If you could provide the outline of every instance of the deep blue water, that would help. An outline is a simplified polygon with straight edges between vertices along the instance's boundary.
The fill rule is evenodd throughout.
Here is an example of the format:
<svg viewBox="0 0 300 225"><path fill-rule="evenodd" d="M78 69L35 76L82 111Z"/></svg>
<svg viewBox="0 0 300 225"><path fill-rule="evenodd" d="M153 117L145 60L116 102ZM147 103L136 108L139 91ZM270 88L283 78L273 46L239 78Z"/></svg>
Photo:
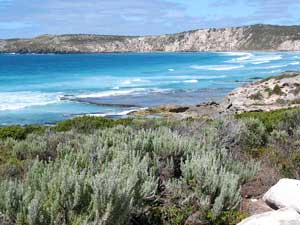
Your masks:
<svg viewBox="0 0 300 225"><path fill-rule="evenodd" d="M279 74L285 70L300 70L300 53L284 53L280 52L264 53L252 52L250 53L182 53L108 54L60 55L30 55L4 54L0 55L0 125L15 124L37 124L52 123L83 114L116 115L121 115L132 109L168 103L185 104L183 103L193 104L221 98L234 88L254 80L253 78L261 78ZM87 104L87 102L97 103L102 105Z"/></svg>

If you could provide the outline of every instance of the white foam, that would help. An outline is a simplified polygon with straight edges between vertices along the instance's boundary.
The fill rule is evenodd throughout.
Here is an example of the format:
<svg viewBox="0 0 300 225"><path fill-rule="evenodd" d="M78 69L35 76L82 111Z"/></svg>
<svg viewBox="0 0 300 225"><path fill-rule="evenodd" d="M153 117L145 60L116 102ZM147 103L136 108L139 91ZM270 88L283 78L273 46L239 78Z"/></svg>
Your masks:
<svg viewBox="0 0 300 225"><path fill-rule="evenodd" d="M123 116L128 115L128 114L133 112L138 110L136 109L133 109L129 110L125 110L121 112L114 114L115 115Z"/></svg>
<svg viewBox="0 0 300 225"><path fill-rule="evenodd" d="M134 89L120 90L112 90L93 93L88 94L84 94L78 95L75 97L80 98L99 98L103 97L118 96L131 94L135 92L141 92L145 90L144 88L132 88Z"/></svg>
<svg viewBox="0 0 300 225"><path fill-rule="evenodd" d="M148 88L150 89L144 88L130 88L132 89L120 90L113 90L98 92L89 93L85 94L81 94L74 96L71 97L74 98L96 98L109 97L116 96L133 95L137 95L151 93L161 93L170 91L170 89Z"/></svg>
<svg viewBox="0 0 300 225"><path fill-rule="evenodd" d="M115 112L105 113L91 113L80 115L76 116L78 117L89 116L99 117L114 116L125 116L129 114L130 113L134 112L138 110L144 110L148 108L135 108L137 109L124 110L124 111L113 113Z"/></svg>
<svg viewBox="0 0 300 225"><path fill-rule="evenodd" d="M242 57L235 58L228 61L226 62L233 63L250 63L255 65L259 64L263 64L268 63L272 61L282 60L282 55L269 55L271 54L263 55L255 55L251 53L241 53L243 54L239 54L234 55L233 53L233 56L240 56Z"/></svg>
<svg viewBox="0 0 300 225"><path fill-rule="evenodd" d="M247 55L252 53L242 52L219 52L224 55L235 56L242 56Z"/></svg>
<svg viewBox="0 0 300 225"><path fill-rule="evenodd" d="M292 65L300 65L300 62L296 61L294 62L292 62L287 64L275 65L264 67L264 69L270 69L281 68L286 67Z"/></svg>
<svg viewBox="0 0 300 225"><path fill-rule="evenodd" d="M254 55L250 53L245 54L244 56L231 60L234 62L241 62L246 61L254 57Z"/></svg>
<svg viewBox="0 0 300 225"><path fill-rule="evenodd" d="M252 62L253 65L256 65L268 63L271 61L255 61L257 62Z"/></svg>
<svg viewBox="0 0 300 225"><path fill-rule="evenodd" d="M242 62L250 59L254 57L255 57L252 53L242 52L230 52L226 53L221 53L229 56L238 56L238 58L235 58L228 61L226 62Z"/></svg>
<svg viewBox="0 0 300 225"><path fill-rule="evenodd" d="M221 71L235 70L236 69L244 68L244 65L240 65L236 66L232 65L216 65L208 66L208 65L206 66L194 65L190 67L193 69L204 70Z"/></svg>
<svg viewBox="0 0 300 225"><path fill-rule="evenodd" d="M276 65L264 67L264 69L273 69L280 68L288 66L287 64L285 65Z"/></svg>
<svg viewBox="0 0 300 225"><path fill-rule="evenodd" d="M282 72L282 70L278 69L280 70L273 70L268 73L275 74L273 73L278 73L278 74Z"/></svg>
<svg viewBox="0 0 300 225"><path fill-rule="evenodd" d="M191 80L202 80L217 79L226 78L226 75L220 75L218 76L175 76L174 78L178 79Z"/></svg>
<svg viewBox="0 0 300 225"><path fill-rule="evenodd" d="M131 79L123 81L121 84L122 85L131 85L135 83L138 83L144 81L140 78L134 78L136 79Z"/></svg>
<svg viewBox="0 0 300 225"><path fill-rule="evenodd" d="M0 92L0 97L1 101L0 106L0 111L14 110L18 110L33 106L40 106L44 105L53 104L59 102L59 94L61 93L52 93L30 92Z"/></svg>
<svg viewBox="0 0 300 225"><path fill-rule="evenodd" d="M168 69L168 71L173 72L176 70L174 69L170 68L172 69Z"/></svg>
<svg viewBox="0 0 300 225"><path fill-rule="evenodd" d="M191 79L193 80L185 80L184 83L197 83L199 81L195 79Z"/></svg>

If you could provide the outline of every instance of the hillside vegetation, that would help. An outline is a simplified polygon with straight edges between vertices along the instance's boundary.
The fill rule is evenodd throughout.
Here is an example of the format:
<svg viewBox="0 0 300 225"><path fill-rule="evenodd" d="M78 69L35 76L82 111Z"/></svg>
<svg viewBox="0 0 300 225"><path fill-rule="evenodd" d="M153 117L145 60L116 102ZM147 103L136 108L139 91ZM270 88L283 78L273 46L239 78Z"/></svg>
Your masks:
<svg viewBox="0 0 300 225"><path fill-rule="evenodd" d="M257 176L263 172L268 173L265 168L275 169L279 177L300 178L299 161L300 109L285 109L287 110L265 113L241 114L238 118L228 117L218 120L200 120L188 119L183 121L160 119L145 119L141 118L117 120L91 117L82 117L60 123L52 127L21 127L15 126L0 128L0 212L2 224L47 225L74 225L78 224L131 225L139 224L160 225L203 224L226 225L236 224L247 216L247 212L239 210L244 197L243 190L251 183L255 182Z"/></svg>
<svg viewBox="0 0 300 225"><path fill-rule="evenodd" d="M0 53L92 53L115 52L175 52L198 51L231 51L254 50L262 50L266 51L270 50L277 51L300 51L300 26L283 26L261 25L253 25L241 27L217 29L206 29L190 31L174 34L155 36L113 36L82 34L50 35L44 35L30 39L16 39L0 40Z"/></svg>

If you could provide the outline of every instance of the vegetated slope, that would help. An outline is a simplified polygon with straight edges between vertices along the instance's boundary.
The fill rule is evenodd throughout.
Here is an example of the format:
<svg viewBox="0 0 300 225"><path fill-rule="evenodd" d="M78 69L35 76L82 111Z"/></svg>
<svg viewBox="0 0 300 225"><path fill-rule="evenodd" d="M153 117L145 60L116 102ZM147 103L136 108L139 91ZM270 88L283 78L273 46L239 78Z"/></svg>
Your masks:
<svg viewBox="0 0 300 225"><path fill-rule="evenodd" d="M190 31L174 34L155 36L110 36L81 34L59 35L45 35L30 39L18 39L0 40L0 52L5 53L94 53L117 52L173 52L196 51L230 51L253 50L295 51L300 51L300 26L284 26L262 25L247 26L233 28L211 29L206 29Z"/></svg>
<svg viewBox="0 0 300 225"><path fill-rule="evenodd" d="M144 119L140 118L121 120L112 120L94 117L82 117L62 122L55 126L28 129L15 126L0 128L0 223L9 225L18 224L34 225L41 224L86 224L127 225L143 224L147 225L194 224L225 225L235 225L245 217L242 209L249 213L249 197L256 198L263 193L281 177L300 178L299 161L299 123L300 108L270 112L246 113L235 117L226 117L216 120L186 120ZM24 135L13 136L15 130L23 131Z"/></svg>

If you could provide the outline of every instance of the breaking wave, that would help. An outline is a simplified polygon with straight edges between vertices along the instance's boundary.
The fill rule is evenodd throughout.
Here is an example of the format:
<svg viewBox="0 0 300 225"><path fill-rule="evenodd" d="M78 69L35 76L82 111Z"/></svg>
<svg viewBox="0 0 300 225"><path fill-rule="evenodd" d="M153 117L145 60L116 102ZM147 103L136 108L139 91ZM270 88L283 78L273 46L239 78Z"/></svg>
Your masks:
<svg viewBox="0 0 300 225"><path fill-rule="evenodd" d="M191 66L192 69L203 70L221 71L225 71L239 69L244 68L244 65L234 66L236 65L214 65L210 66L206 65L205 66L199 65L195 65Z"/></svg>
<svg viewBox="0 0 300 225"><path fill-rule="evenodd" d="M0 111L13 110L18 110L33 106L41 106L56 103L60 101L59 98L60 93L53 93L29 92L0 92L0 96L1 102L0 107Z"/></svg>
<svg viewBox="0 0 300 225"><path fill-rule="evenodd" d="M184 83L197 83L199 81L195 79L191 79L193 80L185 80Z"/></svg>
<svg viewBox="0 0 300 225"><path fill-rule="evenodd" d="M270 63L272 61L277 61L282 59L282 55L255 55L251 53L244 53L241 57L235 58L228 61L226 62L235 63L250 63L254 65L262 64L266 63Z"/></svg>

